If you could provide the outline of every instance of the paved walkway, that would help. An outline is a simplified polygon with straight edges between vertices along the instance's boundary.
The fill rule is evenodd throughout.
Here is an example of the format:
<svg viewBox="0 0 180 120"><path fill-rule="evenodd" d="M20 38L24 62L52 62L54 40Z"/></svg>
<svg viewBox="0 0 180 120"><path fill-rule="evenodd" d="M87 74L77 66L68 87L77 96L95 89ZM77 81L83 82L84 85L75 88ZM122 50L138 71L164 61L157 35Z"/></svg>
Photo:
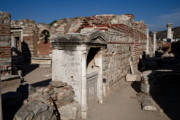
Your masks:
<svg viewBox="0 0 180 120"><path fill-rule="evenodd" d="M93 109L89 110L88 120L169 120L164 113L157 111L159 112L143 111L142 112L141 107L137 99L136 93L129 83L125 82L123 82L120 87L115 89L105 100L103 104L97 104Z"/></svg>

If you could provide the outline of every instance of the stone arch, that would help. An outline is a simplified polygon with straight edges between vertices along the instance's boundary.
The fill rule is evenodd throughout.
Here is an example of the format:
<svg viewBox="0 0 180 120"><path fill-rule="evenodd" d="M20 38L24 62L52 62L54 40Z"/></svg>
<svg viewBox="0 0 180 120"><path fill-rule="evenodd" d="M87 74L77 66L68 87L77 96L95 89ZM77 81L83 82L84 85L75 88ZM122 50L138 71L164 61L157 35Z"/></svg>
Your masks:
<svg viewBox="0 0 180 120"><path fill-rule="evenodd" d="M50 34L49 30L45 29L41 31L40 34L40 42L44 42L42 43L47 44L49 41Z"/></svg>
<svg viewBox="0 0 180 120"><path fill-rule="evenodd" d="M37 48L38 53L38 57L49 57L49 56L51 53L51 49L50 38L49 40L50 36L50 32L49 29L43 28L45 29L40 28L42 29L39 31L39 40L37 46L38 50Z"/></svg>
<svg viewBox="0 0 180 120"><path fill-rule="evenodd" d="M89 39L90 41L89 42L93 43L106 44L107 44L107 40L108 41L104 32L98 31L96 31L94 32L89 35Z"/></svg>

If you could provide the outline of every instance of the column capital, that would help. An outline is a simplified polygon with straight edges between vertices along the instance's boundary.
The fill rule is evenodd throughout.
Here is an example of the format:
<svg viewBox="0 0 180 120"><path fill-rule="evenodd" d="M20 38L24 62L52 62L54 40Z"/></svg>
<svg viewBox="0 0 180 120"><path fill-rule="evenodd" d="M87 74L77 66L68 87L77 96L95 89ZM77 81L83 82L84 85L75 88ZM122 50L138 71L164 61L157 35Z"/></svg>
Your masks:
<svg viewBox="0 0 180 120"><path fill-rule="evenodd" d="M157 34L157 32L153 32L153 34Z"/></svg>
<svg viewBox="0 0 180 120"><path fill-rule="evenodd" d="M168 23L167 26L168 27L172 27L172 23Z"/></svg>

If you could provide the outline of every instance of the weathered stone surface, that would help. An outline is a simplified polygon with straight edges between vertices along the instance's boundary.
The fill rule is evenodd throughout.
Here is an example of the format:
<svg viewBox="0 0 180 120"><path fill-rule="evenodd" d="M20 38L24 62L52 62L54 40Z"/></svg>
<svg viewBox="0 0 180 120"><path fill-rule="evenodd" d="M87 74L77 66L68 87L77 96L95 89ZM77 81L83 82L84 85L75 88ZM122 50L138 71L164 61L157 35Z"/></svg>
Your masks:
<svg viewBox="0 0 180 120"><path fill-rule="evenodd" d="M137 77L137 75L129 74L127 74L126 77L126 81L131 82L132 81L136 81Z"/></svg>
<svg viewBox="0 0 180 120"><path fill-rule="evenodd" d="M150 93L150 85L149 84L141 83L141 92L148 94Z"/></svg>
<svg viewBox="0 0 180 120"><path fill-rule="evenodd" d="M58 107L59 107L66 104L73 102L74 98L74 92L71 86L67 85L68 84L60 81L53 81L46 87L39 87L35 89L36 88L30 87L29 88L29 92L30 90L28 98L25 101L25 103L28 103L28 101L35 101L33 100L41 101L50 105L52 105L52 101L55 101ZM35 91L37 92L34 92Z"/></svg>
<svg viewBox="0 0 180 120"><path fill-rule="evenodd" d="M22 106L18 112L16 114L14 118L14 120L56 120L56 117L54 113L53 107L49 106L46 104L39 101L32 101Z"/></svg>
<svg viewBox="0 0 180 120"><path fill-rule="evenodd" d="M56 81L52 81L48 86L44 87L39 87L35 88L29 85L30 86L22 86L17 89L18 93L21 93L21 95L28 95L28 97L24 100L24 104L20 109L16 115L14 119L15 120L55 120L54 114L53 112L53 117L51 111L55 108L60 110L60 109L64 112L59 114L66 117L63 118L66 118L67 113L63 111L70 111L68 114L71 115L67 118L76 118L80 116L79 113L80 108L78 104L74 102L74 92L71 86L67 85L67 83ZM57 113L61 111L56 110ZM70 120L76 120L74 119L67 119ZM57 117L60 118L60 117L61 116ZM62 107L65 106L67 107Z"/></svg>
<svg viewBox="0 0 180 120"><path fill-rule="evenodd" d="M157 109L153 103L151 97L147 95L143 95L142 98L141 102L142 108L143 110L150 111L156 111Z"/></svg>
<svg viewBox="0 0 180 120"><path fill-rule="evenodd" d="M72 102L74 103L68 104L59 108L59 110L61 115L61 119L64 120L79 120L80 118L79 119L80 113L80 107L78 103Z"/></svg>
<svg viewBox="0 0 180 120"><path fill-rule="evenodd" d="M141 86L140 90L141 88L141 92L148 94L150 93L150 82L152 79L152 71L150 70L148 71L144 71L142 74Z"/></svg>

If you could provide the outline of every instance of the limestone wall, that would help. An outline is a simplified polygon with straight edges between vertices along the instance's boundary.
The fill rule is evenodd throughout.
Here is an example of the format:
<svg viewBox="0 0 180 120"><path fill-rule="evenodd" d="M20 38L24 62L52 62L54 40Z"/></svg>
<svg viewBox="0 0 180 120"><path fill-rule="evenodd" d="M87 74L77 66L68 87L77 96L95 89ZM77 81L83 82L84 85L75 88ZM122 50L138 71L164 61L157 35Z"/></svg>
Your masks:
<svg viewBox="0 0 180 120"><path fill-rule="evenodd" d="M0 74L3 75L7 75L11 73L11 42L10 27L10 22L11 20L10 15L9 13L1 12L0 13L0 71L1 69Z"/></svg>

